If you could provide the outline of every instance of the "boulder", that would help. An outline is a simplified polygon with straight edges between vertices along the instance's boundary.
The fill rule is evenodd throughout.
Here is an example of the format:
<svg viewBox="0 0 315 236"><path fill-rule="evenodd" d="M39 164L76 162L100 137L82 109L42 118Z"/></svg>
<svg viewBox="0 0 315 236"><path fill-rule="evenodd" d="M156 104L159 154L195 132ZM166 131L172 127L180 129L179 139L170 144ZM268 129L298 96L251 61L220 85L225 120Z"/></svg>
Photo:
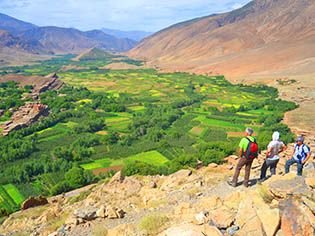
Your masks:
<svg viewBox="0 0 315 236"><path fill-rule="evenodd" d="M157 188L157 183L155 181L151 181L149 185L150 188Z"/></svg>
<svg viewBox="0 0 315 236"><path fill-rule="evenodd" d="M196 175L194 173L193 175L191 170L181 170L167 177L160 187L161 190L165 191L169 191L180 188L182 185L191 183L192 182L197 181L199 177Z"/></svg>
<svg viewBox="0 0 315 236"><path fill-rule="evenodd" d="M281 213L281 229L283 233L283 235L306 236L313 236L315 233L314 229L310 221L309 216L305 215L305 207L304 209L299 206L299 202L297 202L291 198L290 198L280 202L280 205L279 205ZM310 214L314 217L312 213Z"/></svg>
<svg viewBox="0 0 315 236"><path fill-rule="evenodd" d="M219 165L215 163L211 163L207 166L210 168L217 168L218 166Z"/></svg>
<svg viewBox="0 0 315 236"><path fill-rule="evenodd" d="M173 226L158 235L159 236L206 236L222 236L222 233L216 228L212 226L205 225L201 226L197 226L193 224L183 224L181 225Z"/></svg>
<svg viewBox="0 0 315 236"><path fill-rule="evenodd" d="M304 179L306 180L305 181L308 186L313 189L315 189L315 177L308 177Z"/></svg>
<svg viewBox="0 0 315 236"><path fill-rule="evenodd" d="M226 166L227 170L233 170L234 169L234 165L228 165Z"/></svg>
<svg viewBox="0 0 315 236"><path fill-rule="evenodd" d="M236 234L239 230L240 229L239 226L233 226L229 227L226 231L226 232L228 236L232 236Z"/></svg>
<svg viewBox="0 0 315 236"><path fill-rule="evenodd" d="M110 219L115 219L119 218L116 212L116 209L111 206L107 206L106 209L106 214L105 212L106 217L108 217Z"/></svg>
<svg viewBox="0 0 315 236"><path fill-rule="evenodd" d="M77 218L73 216L69 217L65 222L66 225L78 225L84 222L83 219Z"/></svg>
<svg viewBox="0 0 315 236"><path fill-rule="evenodd" d="M226 229L231 226L235 218L235 213L226 207L222 207L210 212L210 214L211 224L212 224L218 228L221 229Z"/></svg>
<svg viewBox="0 0 315 236"><path fill-rule="evenodd" d="M74 216L76 216L76 217L84 220L89 221L93 220L97 218L96 212L98 211L98 208L92 206L88 206L86 207L85 207L78 209L74 211Z"/></svg>
<svg viewBox="0 0 315 236"><path fill-rule="evenodd" d="M263 231L263 226L257 214L250 196L246 196L240 204L235 220L236 225L240 227L240 229L237 233L238 236L246 236L250 235L257 236L265 236L264 229Z"/></svg>
<svg viewBox="0 0 315 236"><path fill-rule="evenodd" d="M200 225L205 224L207 223L209 219L208 220L209 212L205 211L203 211L195 215L196 224Z"/></svg>
<svg viewBox="0 0 315 236"><path fill-rule="evenodd" d="M280 227L280 214L279 209L270 209L270 208L267 204L261 203L263 204L255 204L257 214L262 224L264 231L266 234L266 236L272 236L276 234Z"/></svg>
<svg viewBox="0 0 315 236"><path fill-rule="evenodd" d="M126 213L125 211L121 209L117 209L116 211L116 215L119 216L117 217L121 219L122 217L123 219Z"/></svg>
<svg viewBox="0 0 315 236"><path fill-rule="evenodd" d="M289 196L295 195L296 196L309 196L311 193L303 177L297 176L293 173L292 173L281 176L273 176L265 182L264 183L272 194L277 198L279 198L283 199Z"/></svg>
<svg viewBox="0 0 315 236"><path fill-rule="evenodd" d="M241 199L241 193L239 192L233 191L231 194L224 198L223 202L224 206L228 207L230 209L234 210L238 210Z"/></svg>
<svg viewBox="0 0 315 236"><path fill-rule="evenodd" d="M315 177L315 162L313 161L314 162L309 162L306 164L305 165L303 169L303 176L311 178L311 177Z"/></svg>
<svg viewBox="0 0 315 236"><path fill-rule="evenodd" d="M108 184L118 183L122 183L124 181L124 177L121 172L122 171L118 171L111 179L109 183Z"/></svg>
<svg viewBox="0 0 315 236"><path fill-rule="evenodd" d="M302 198L304 204L313 212L314 215L315 213L315 203L314 199L310 199L305 197Z"/></svg>
<svg viewBox="0 0 315 236"><path fill-rule="evenodd" d="M31 197L26 200L22 203L22 205L21 209L24 210L35 207L44 205L48 204L48 202L47 198L40 196L38 197Z"/></svg>
<svg viewBox="0 0 315 236"><path fill-rule="evenodd" d="M196 207L203 209L210 210L208 211L213 210L219 208L223 205L222 201L219 197L215 196L210 196L212 197L205 197L200 200L195 206Z"/></svg>
<svg viewBox="0 0 315 236"><path fill-rule="evenodd" d="M124 217L126 213L124 210L117 208L115 208L111 206L107 206L105 212L105 217L110 218L108 219L113 219L124 218Z"/></svg>
<svg viewBox="0 0 315 236"><path fill-rule="evenodd" d="M96 216L100 218L105 218L106 216L105 212L105 208L106 207L102 206L96 211Z"/></svg>

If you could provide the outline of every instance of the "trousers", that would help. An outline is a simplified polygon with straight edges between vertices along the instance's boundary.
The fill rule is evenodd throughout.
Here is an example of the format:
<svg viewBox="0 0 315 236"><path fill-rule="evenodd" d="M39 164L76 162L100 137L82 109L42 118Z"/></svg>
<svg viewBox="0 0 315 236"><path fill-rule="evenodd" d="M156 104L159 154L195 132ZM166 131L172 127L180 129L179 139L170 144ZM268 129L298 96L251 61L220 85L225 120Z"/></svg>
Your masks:
<svg viewBox="0 0 315 236"><path fill-rule="evenodd" d="M253 161L253 159L248 159L244 157L241 157L236 167L236 169L233 178L232 182L235 184L237 184L239 175L242 168L245 166L245 172L244 183L243 181L244 186L248 186L248 184L250 176L250 172Z"/></svg>

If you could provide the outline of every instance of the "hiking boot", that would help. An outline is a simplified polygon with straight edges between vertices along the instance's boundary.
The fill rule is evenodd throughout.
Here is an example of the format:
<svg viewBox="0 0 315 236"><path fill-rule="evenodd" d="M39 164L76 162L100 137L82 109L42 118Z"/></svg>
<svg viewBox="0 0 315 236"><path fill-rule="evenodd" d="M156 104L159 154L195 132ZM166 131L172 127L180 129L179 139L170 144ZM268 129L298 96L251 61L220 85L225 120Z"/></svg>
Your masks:
<svg viewBox="0 0 315 236"><path fill-rule="evenodd" d="M267 178L262 178L264 179L258 179L257 182L259 184L263 183L266 179L267 181Z"/></svg>
<svg viewBox="0 0 315 236"><path fill-rule="evenodd" d="M231 181L227 181L227 184L235 188L236 186L237 188L237 184L235 182Z"/></svg>

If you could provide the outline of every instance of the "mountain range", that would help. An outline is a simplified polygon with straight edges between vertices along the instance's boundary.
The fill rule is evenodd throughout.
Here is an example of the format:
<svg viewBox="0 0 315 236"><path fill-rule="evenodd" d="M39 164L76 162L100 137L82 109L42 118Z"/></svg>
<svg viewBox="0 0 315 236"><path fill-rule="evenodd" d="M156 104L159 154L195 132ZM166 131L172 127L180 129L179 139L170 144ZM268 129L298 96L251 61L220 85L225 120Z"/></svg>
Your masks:
<svg viewBox="0 0 315 236"><path fill-rule="evenodd" d="M315 72L314 64L315 60L315 18L315 0L254 0L241 8L227 13L212 15L180 23L158 32L144 40L128 53L129 56L146 60L151 64L156 65L165 70L183 70L201 73L224 74L228 76L258 75L269 74L297 74Z"/></svg>
<svg viewBox="0 0 315 236"><path fill-rule="evenodd" d="M46 27L41 27L25 22L19 20L3 14L0 14L0 50L11 49L20 50L24 52L42 54L54 54L75 53L79 53L89 48L97 47L109 51L120 52L129 50L137 43L130 39L122 38L118 38L107 34L100 30L96 30L84 32L76 29L50 26Z"/></svg>
<svg viewBox="0 0 315 236"><path fill-rule="evenodd" d="M112 35L119 38L128 38L138 42L149 36L153 34L152 32L138 31L124 31L112 29L102 28L101 30L105 33L111 35Z"/></svg>

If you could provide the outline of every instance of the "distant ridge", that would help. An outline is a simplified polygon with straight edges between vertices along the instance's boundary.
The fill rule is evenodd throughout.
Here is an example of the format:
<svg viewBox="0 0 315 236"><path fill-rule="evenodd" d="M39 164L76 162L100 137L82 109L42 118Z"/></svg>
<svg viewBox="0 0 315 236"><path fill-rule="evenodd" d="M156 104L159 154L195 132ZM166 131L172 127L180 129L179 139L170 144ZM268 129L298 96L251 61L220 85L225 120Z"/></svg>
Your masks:
<svg viewBox="0 0 315 236"><path fill-rule="evenodd" d="M96 30L84 32L76 29L51 26L41 27L25 22L19 20L4 14L0 14L0 29L2 33L0 37L4 37L6 31L6 39L8 43L8 34L11 38L9 45L10 48L16 48L16 50L23 50L30 53L55 53L59 54L74 53L80 53L90 48L98 47L108 51L117 52L122 52L131 49L136 43L135 41L128 39L121 39L107 34L100 30ZM2 42L0 50L8 46L7 42L5 46ZM25 45L22 48L21 45Z"/></svg>
<svg viewBox="0 0 315 236"><path fill-rule="evenodd" d="M19 20L4 14L0 13L0 29L6 31L7 31L13 34L17 34L20 32L21 32L33 29L38 27L36 25Z"/></svg>
<svg viewBox="0 0 315 236"><path fill-rule="evenodd" d="M241 8L227 13L212 15L180 23L163 30L145 39L129 52L128 56L146 60L151 64L156 65L165 70L182 70L203 73L224 74L230 76L236 76L261 74L288 73L300 74L306 71L315 73L315 68L310 61L314 61L315 50L309 50L315 47L315 1L311 0L255 0Z"/></svg>
<svg viewBox="0 0 315 236"><path fill-rule="evenodd" d="M119 30L111 29L102 28L101 30L105 33L119 38L127 38L138 42L147 37L153 34L152 32L138 31L123 31Z"/></svg>

